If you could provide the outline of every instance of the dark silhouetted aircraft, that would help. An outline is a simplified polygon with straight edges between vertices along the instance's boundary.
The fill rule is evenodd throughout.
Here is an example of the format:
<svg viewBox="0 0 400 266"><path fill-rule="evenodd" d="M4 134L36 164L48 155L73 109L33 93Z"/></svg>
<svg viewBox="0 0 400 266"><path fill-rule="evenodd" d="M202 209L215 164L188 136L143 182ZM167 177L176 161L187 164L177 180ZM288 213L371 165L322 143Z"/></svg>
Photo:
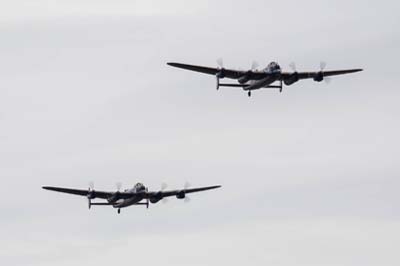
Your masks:
<svg viewBox="0 0 400 266"><path fill-rule="evenodd" d="M127 189L123 191L118 190L113 192L101 191L94 190L93 185L89 185L88 190L84 190L67 188L44 186L43 189L60 192L83 196L87 197L89 209L95 205L110 205L118 209L118 213L120 213L120 209L126 207L133 205L143 205L149 208L149 202L156 203L168 197L175 196L179 199L189 200L186 194L220 188L220 185L196 188L188 188L190 184L185 184L184 189L174 190L165 190L166 185L162 186L161 190L152 192L141 183L137 183L132 189ZM91 201L96 198L105 199L107 202L93 202Z"/></svg>
<svg viewBox="0 0 400 266"><path fill-rule="evenodd" d="M169 65L175 67L202 73L213 75L216 77L217 83L217 90L221 87L238 87L248 92L248 96L251 97L251 91L266 88L275 88L282 92L283 84L289 86L303 79L312 79L315 81L320 82L324 80L328 81L328 77L352 73L362 71L362 69L333 70L329 71L325 71L326 64L322 62L319 71L309 72L298 72L296 69L295 64L291 63L292 72L283 72L277 62L271 62L267 67L262 70L257 70L257 64L253 63L251 70L246 71L227 69L223 67L222 60L217 60L219 67L215 68L193 65L177 63L166 63ZM234 84L220 83L220 79L224 78L235 79L239 82Z"/></svg>

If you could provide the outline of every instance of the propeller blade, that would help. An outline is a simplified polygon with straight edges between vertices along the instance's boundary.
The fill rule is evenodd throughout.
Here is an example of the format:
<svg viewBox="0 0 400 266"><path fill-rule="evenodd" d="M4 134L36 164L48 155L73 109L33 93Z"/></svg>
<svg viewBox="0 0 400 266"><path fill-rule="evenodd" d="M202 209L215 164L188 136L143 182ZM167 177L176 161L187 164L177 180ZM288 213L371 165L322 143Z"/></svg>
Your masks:
<svg viewBox="0 0 400 266"><path fill-rule="evenodd" d="M87 198L90 200L93 198L94 198L94 182L92 181L90 182L89 183Z"/></svg>
<svg viewBox="0 0 400 266"><path fill-rule="evenodd" d="M297 68L295 63L293 62L289 64L289 67L295 72L297 72Z"/></svg>
<svg viewBox="0 0 400 266"><path fill-rule="evenodd" d="M192 185L188 182L185 182L184 187L185 190L189 189L191 186Z"/></svg>
<svg viewBox="0 0 400 266"><path fill-rule="evenodd" d="M320 63L320 70L322 71L326 68L327 64L326 62L322 61Z"/></svg>
<svg viewBox="0 0 400 266"><path fill-rule="evenodd" d="M88 202L88 209L91 209L91 200L93 195L92 194L94 193L90 193L94 191L94 182L92 181L90 181L88 185L89 185L88 190L87 198Z"/></svg>
<svg viewBox="0 0 400 266"><path fill-rule="evenodd" d="M186 190L190 188L191 186L192 185L188 182L185 182L184 186L184 190ZM185 194L184 202L187 203L191 201L190 197L189 197L186 195Z"/></svg>
<svg viewBox="0 0 400 266"><path fill-rule="evenodd" d="M161 185L161 191L162 191L166 190L168 186L167 183L163 182ZM162 200L161 200L163 204L167 203L168 201L168 199L166 198L162 198Z"/></svg>
<svg viewBox="0 0 400 266"><path fill-rule="evenodd" d="M258 62L254 61L253 61L251 66L251 70L256 70L257 69L259 65Z"/></svg>
<svg viewBox="0 0 400 266"><path fill-rule="evenodd" d="M320 70L321 72L324 71L325 67L326 69L327 63L323 61L322 61L320 63ZM324 80L326 84L329 84L330 83L332 79L329 77L323 77L323 81Z"/></svg>
<svg viewBox="0 0 400 266"><path fill-rule="evenodd" d="M324 77L324 81L328 84L330 84L332 80L331 77Z"/></svg>
<svg viewBox="0 0 400 266"><path fill-rule="evenodd" d="M218 66L221 68L223 68L224 63L223 65L223 59L222 58L218 58L217 61Z"/></svg>

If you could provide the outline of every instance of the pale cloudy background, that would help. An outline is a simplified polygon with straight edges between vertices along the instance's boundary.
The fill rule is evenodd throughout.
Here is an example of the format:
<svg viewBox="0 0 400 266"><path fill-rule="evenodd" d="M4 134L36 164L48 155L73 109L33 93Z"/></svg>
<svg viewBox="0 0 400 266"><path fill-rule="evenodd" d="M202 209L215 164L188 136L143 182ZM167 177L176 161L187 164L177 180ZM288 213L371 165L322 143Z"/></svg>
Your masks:
<svg viewBox="0 0 400 266"><path fill-rule="evenodd" d="M13 1L1 0L0 5L0 174L1 181L0 264L5 265L217 265L254 265L303 266L338 265L345 266L400 265L398 249L400 244L399 169L399 55L400 37L397 1L176 1L89 1ZM263 66L276 59L286 70L290 62L295 61L299 70L317 70L321 60L328 62L328 68L364 68L365 72L336 78L329 85L305 81L286 88L282 94L275 91L256 91L250 100L243 91L227 89L215 90L215 78L168 67L164 63L171 61L213 65L218 57L224 57L226 67L248 68L255 59ZM193 196L188 205L173 198L166 204L152 205L149 210L134 207L123 209L119 216L113 208L93 208L89 212L84 198L43 191L41 185L51 185L86 188L89 181L94 181L97 189L114 189L118 180L128 187L139 181L159 190L161 182L167 182L171 188L182 186L187 180L195 186L221 184L222 189Z"/></svg>

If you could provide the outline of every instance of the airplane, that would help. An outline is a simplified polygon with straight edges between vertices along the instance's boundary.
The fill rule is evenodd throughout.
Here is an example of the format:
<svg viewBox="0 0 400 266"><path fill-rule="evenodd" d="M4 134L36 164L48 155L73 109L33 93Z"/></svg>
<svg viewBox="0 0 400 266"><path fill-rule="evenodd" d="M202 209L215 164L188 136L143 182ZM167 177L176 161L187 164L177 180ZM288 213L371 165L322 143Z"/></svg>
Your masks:
<svg viewBox="0 0 400 266"><path fill-rule="evenodd" d="M267 67L262 70L257 70L257 63L253 62L251 69L246 71L240 70L227 69L223 67L223 63L220 58L217 62L219 66L216 68L201 66L178 63L168 62L167 65L179 68L202 73L213 75L216 77L217 84L216 88L217 90L221 87L237 87L242 88L245 92L246 90L250 98L252 91L265 88L275 88L282 92L283 88L283 84L289 86L303 79L312 79L317 82L320 82L324 80L328 81L328 77L358 72L362 71L362 69L352 69L342 70L324 71L327 63L321 62L319 71L309 72L298 72L294 63L289 64L293 71L291 72L283 72L277 62L270 62ZM234 79L238 81L238 84L220 83L220 79L224 78ZM277 86L272 84L278 82Z"/></svg>
<svg viewBox="0 0 400 266"><path fill-rule="evenodd" d="M166 190L166 185L162 184L161 190L157 191L148 191L148 188L141 183L137 183L132 189L127 189L123 191L118 190L114 192L94 190L92 183L87 190L66 188L59 187L43 186L42 189L53 191L83 196L86 196L88 200L88 207L102 205L109 205L117 209L117 212L120 213L120 209L126 207L133 205L143 205L149 208L149 202L154 204L162 200L166 200L167 197L176 196L176 198L181 199L189 200L186 194L220 188L220 185L196 188L188 188L190 184L185 184L184 189L172 190ZM107 202L93 202L91 201L96 198L105 199Z"/></svg>

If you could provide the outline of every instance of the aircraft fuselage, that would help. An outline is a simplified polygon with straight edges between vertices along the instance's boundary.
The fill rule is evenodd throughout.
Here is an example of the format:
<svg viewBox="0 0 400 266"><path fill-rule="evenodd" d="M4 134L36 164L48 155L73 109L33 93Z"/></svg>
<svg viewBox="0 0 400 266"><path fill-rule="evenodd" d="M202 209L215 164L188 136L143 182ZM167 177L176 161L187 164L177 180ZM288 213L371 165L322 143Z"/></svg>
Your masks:
<svg viewBox="0 0 400 266"><path fill-rule="evenodd" d="M141 183L137 183L133 188L129 190L124 190L127 192L131 192L135 193L135 196L130 197L132 198L128 198L122 199L118 198L118 191L115 195L114 193L115 198L112 197L108 199L108 202L115 208L122 208L127 207L132 205L136 205L145 198L146 187L142 184Z"/></svg>
<svg viewBox="0 0 400 266"><path fill-rule="evenodd" d="M244 87L243 86L243 90L248 91L260 89L268 86L278 80L279 76L278 74L274 74L276 75L267 76L266 78L259 80L255 81L248 86Z"/></svg>
<svg viewBox="0 0 400 266"><path fill-rule="evenodd" d="M122 208L137 204L138 203L144 199L144 197L139 195L128 199L123 199L119 200L111 205L115 208Z"/></svg>

